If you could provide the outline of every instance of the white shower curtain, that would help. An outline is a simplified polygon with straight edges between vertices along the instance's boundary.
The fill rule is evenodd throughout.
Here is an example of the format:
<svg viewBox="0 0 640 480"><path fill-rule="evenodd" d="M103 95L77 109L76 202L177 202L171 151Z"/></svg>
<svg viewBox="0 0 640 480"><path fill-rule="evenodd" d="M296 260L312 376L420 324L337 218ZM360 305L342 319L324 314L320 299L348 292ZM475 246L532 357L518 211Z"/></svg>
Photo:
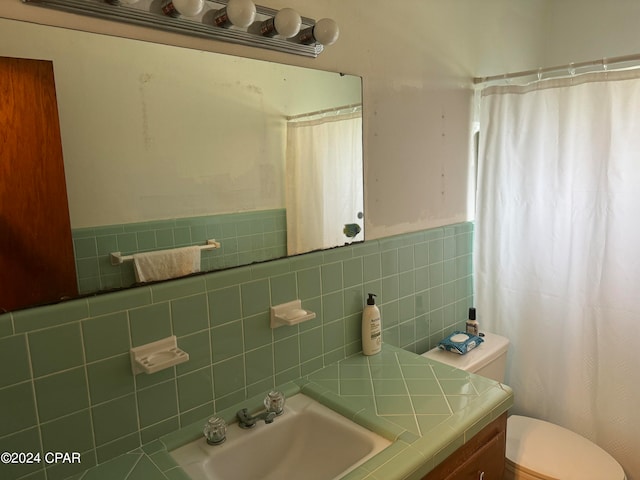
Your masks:
<svg viewBox="0 0 640 480"><path fill-rule="evenodd" d="M305 121L292 121L287 124L286 173L287 248L289 255L337 246L352 241L343 232L345 224L357 223L362 231L354 238L361 241L364 237L364 223L357 215L363 211L362 131L362 118L360 112Z"/></svg>
<svg viewBox="0 0 640 480"><path fill-rule="evenodd" d="M478 315L483 327L511 339L506 382L515 390L515 406L512 412L548 420L586 436L611 454L624 467L629 480L640 480L640 293L640 71L622 71L543 81L527 87L490 87L482 91L475 249L475 280Z"/></svg>

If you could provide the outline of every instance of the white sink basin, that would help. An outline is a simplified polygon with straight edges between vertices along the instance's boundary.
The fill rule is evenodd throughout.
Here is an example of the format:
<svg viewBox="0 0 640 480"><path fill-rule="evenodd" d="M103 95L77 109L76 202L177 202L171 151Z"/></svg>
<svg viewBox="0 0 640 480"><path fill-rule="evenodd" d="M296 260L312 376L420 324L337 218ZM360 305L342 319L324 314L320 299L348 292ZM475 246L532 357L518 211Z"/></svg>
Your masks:
<svg viewBox="0 0 640 480"><path fill-rule="evenodd" d="M391 442L364 428L303 394L297 394L286 400L284 415L278 416L271 425L260 421L250 430L241 429L237 423L229 424L225 443L215 446L208 445L204 437L174 450L169 453L193 480L281 480L285 479L326 480L338 479L388 446Z"/></svg>

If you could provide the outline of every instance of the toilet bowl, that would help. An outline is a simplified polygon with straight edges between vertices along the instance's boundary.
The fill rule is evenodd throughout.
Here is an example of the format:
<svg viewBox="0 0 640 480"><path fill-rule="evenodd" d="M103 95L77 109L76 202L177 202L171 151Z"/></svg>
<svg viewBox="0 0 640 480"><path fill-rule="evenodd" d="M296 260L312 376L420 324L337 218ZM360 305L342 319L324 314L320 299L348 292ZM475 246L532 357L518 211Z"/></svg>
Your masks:
<svg viewBox="0 0 640 480"><path fill-rule="evenodd" d="M504 480L626 480L622 467L607 452L585 438L560 426L537 419L512 414L507 421L506 456L506 469ZM509 340L496 334L484 333L484 342L474 349L463 355L435 348L421 355L422 356L469 372L503 382L506 369L506 359Z"/></svg>

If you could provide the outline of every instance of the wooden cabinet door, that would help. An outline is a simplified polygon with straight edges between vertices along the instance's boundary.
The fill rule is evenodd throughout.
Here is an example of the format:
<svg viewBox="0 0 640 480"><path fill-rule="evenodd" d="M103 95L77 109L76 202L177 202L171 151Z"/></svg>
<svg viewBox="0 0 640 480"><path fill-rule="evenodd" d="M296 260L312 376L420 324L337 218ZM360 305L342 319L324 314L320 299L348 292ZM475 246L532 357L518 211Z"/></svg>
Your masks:
<svg viewBox="0 0 640 480"><path fill-rule="evenodd" d="M425 476L422 480L502 480L504 474L505 462L507 413L505 412L489 424Z"/></svg>
<svg viewBox="0 0 640 480"><path fill-rule="evenodd" d="M0 312L38 304L50 303L77 294L76 275L68 207L53 69L52 62L0 57Z"/></svg>
<svg viewBox="0 0 640 480"><path fill-rule="evenodd" d="M504 432L500 432L471 456L450 475L446 477L446 480L502 480L504 473L505 456L504 445L506 436Z"/></svg>

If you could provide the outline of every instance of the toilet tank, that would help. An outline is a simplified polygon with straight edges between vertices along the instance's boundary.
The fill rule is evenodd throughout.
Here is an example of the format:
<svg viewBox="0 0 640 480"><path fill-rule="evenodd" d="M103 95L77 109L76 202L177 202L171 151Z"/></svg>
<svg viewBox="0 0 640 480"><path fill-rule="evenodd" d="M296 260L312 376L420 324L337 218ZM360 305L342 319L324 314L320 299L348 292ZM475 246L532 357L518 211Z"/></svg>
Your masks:
<svg viewBox="0 0 640 480"><path fill-rule="evenodd" d="M463 355L443 350L436 347L421 355L424 357L438 361L466 371L486 377L502 383L504 379L506 368L506 359L509 342L508 339L499 335L490 333L484 333L484 341L477 347Z"/></svg>

